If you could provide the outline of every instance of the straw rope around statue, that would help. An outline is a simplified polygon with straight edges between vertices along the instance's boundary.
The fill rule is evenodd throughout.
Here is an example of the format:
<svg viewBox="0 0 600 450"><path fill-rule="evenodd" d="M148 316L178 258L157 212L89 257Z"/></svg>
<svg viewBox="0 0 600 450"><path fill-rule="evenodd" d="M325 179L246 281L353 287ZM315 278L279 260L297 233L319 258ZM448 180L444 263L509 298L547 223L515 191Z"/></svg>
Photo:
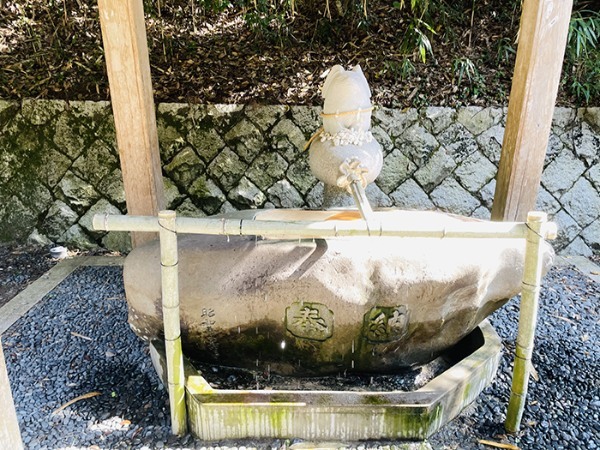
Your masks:
<svg viewBox="0 0 600 450"><path fill-rule="evenodd" d="M303 151L308 150L313 142L319 138L321 142L328 141L332 141L335 146L344 145L357 145L359 146L374 140L372 133L368 130L352 129L343 129L335 133L326 132L322 125L309 139L303 148ZM354 110L332 113L321 112L320 117L337 117L354 115L359 116L362 114L371 112L376 108L373 106L366 108L358 108Z"/></svg>

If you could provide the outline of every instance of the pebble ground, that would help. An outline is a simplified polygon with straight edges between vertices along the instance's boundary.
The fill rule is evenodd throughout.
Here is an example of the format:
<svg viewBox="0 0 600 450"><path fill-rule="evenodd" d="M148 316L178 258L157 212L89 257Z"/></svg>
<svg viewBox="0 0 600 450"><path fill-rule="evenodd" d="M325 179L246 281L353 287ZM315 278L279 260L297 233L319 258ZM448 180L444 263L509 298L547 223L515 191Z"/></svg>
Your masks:
<svg viewBox="0 0 600 450"><path fill-rule="evenodd" d="M152 367L146 345L135 336L127 325L121 267L87 267L78 269L3 335L3 345L24 443L27 449L39 449L218 448L222 449L253 448L288 449L301 441L283 440L206 443L187 436L179 438L170 435L168 397ZM455 420L429 439L432 449L490 449L477 441L481 439L514 444L523 449L570 449L592 450L600 447L600 371L598 345L600 322L600 286L571 267L556 267L545 277L533 362L539 378L531 381L521 433L506 436L503 425L510 386L512 357L517 326L518 303L515 298L490 318L505 346L496 380ZM355 448L370 449L394 448L398 442L348 443ZM69 400L91 392L102 393L77 402L58 412L53 412Z"/></svg>

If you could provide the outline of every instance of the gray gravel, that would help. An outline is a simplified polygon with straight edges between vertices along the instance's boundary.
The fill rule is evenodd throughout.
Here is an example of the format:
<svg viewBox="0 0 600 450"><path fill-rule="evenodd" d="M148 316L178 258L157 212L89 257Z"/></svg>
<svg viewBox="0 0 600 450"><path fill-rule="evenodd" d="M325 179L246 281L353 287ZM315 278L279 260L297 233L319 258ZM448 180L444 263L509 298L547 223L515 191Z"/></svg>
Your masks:
<svg viewBox="0 0 600 450"><path fill-rule="evenodd" d="M167 394L154 373L146 347L127 326L121 267L87 267L78 269L3 335L3 344L24 442L29 449L83 448L201 448L209 445L189 437L177 438L170 436ZM598 339L600 324L600 287L573 268L554 268L545 280L533 363L539 375L539 381L532 380L521 434L506 437L503 427L510 383L510 373L519 304L514 300L493 315L492 322L504 341L505 353L495 382L457 419L431 438L430 443L434 449L471 449L488 448L477 443L478 438L508 442L530 449L594 449L600 447L600 399ZM219 447L289 448L295 441L269 441L221 442ZM101 395L80 401L53 415L55 409L75 397L98 390ZM387 443L371 442L362 448L376 448Z"/></svg>

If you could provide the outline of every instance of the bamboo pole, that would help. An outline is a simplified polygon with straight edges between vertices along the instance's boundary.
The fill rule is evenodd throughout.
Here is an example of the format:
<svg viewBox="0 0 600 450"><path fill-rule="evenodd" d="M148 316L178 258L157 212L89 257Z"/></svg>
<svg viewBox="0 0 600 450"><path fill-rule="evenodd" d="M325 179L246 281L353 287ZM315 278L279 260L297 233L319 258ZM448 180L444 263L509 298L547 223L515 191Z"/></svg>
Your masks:
<svg viewBox="0 0 600 450"><path fill-rule="evenodd" d="M321 221L283 221L213 218L177 218L175 228L176 233L192 234L262 236L268 238L314 238L364 236L383 237L388 236L430 238L526 238L528 229L524 223L506 222L467 222L450 224L443 226L424 223L412 228L396 221L378 221L376 212L373 219L369 221L369 227L364 220L345 221L341 220ZM128 231L132 230L150 232L155 232L160 229L156 218L151 216L129 216L96 214L93 219L94 229L108 231Z"/></svg>
<svg viewBox="0 0 600 450"><path fill-rule="evenodd" d="M506 431L518 432L524 409L528 386L528 380L530 372L538 310L538 306L542 274L542 254L543 232L547 217L546 213L536 212L530 212L527 217L527 224L528 230L525 254L525 263L523 276L518 331L510 399L505 424Z"/></svg>
<svg viewBox="0 0 600 450"><path fill-rule="evenodd" d="M187 430L187 424L185 398L185 381L180 332L179 296L178 279L178 252L176 226L176 215L174 211L162 210L158 217L161 260L161 272L162 306L166 352L168 389L169 393L172 433L178 435L184 435Z"/></svg>
<svg viewBox="0 0 600 450"><path fill-rule="evenodd" d="M352 195L359 211L363 219L369 224L373 218L373 211L367 197L364 189L360 181L353 181L349 187Z"/></svg>

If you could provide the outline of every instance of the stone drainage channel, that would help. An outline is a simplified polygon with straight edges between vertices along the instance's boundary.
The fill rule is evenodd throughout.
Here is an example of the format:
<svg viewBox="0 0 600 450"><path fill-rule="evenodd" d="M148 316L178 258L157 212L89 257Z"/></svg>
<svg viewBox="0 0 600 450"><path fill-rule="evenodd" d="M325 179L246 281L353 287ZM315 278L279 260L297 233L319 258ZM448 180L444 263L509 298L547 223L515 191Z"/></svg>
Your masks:
<svg viewBox="0 0 600 450"><path fill-rule="evenodd" d="M148 348L128 329L120 267L105 267L123 263L120 258L91 257L63 261L0 310L0 328L25 448L252 448L316 448L314 444L296 440L224 441L214 444L196 440L189 435L182 437L169 436L168 401L164 390L149 362ZM508 438L502 434L502 413L506 404L509 382L511 351L505 352L497 379L470 408L423 444L384 442L323 444L320 448L352 447L365 449L398 448L481 448L477 438L509 441L526 448L598 448L598 412L600 401L597 392L598 355L594 350L598 333L598 304L600 300L600 268L581 257L565 261L578 264L579 270L564 266L553 269L544 281L536 352L533 362L539 376L532 384L522 433ZM508 348L513 346L518 306L514 300L490 318ZM55 409L69 400L90 391L100 391L100 395L80 401L54 414Z"/></svg>

